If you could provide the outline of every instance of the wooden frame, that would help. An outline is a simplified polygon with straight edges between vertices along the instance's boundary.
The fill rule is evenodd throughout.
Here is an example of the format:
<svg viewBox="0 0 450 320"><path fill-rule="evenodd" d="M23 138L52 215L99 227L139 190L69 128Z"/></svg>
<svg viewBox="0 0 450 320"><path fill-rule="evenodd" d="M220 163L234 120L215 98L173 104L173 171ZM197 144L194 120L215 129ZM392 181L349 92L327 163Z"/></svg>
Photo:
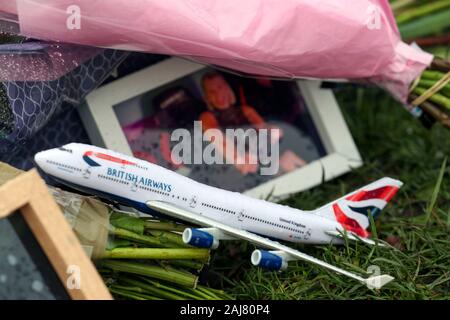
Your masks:
<svg viewBox="0 0 450 320"><path fill-rule="evenodd" d="M326 151L327 155L304 166L294 171L268 181L244 192L250 196L272 200L284 198L291 194L311 188L361 166L362 160L331 89L321 89L321 80L298 80L297 83L299 87ZM132 156L132 152L113 107L118 104L129 99L143 94L173 81L201 70L207 66L179 58L170 58L101 87L89 94L86 98L86 103L78 108L81 117L93 144L117 151Z"/></svg>
<svg viewBox="0 0 450 320"><path fill-rule="evenodd" d="M47 188L37 171L34 169L20 175L0 186L0 219L5 218L17 211L21 213L34 235L37 241L45 253L68 294L73 300L85 299L110 300L112 297L90 259L85 253L79 242ZM71 266L76 266L80 272L80 288L68 288Z"/></svg>

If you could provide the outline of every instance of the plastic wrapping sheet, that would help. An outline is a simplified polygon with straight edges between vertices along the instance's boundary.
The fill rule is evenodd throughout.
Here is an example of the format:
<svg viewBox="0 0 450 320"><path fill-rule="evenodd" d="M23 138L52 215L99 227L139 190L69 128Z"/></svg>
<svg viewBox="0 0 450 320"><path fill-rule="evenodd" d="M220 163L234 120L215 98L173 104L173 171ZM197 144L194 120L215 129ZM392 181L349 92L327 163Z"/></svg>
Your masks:
<svg viewBox="0 0 450 320"><path fill-rule="evenodd" d="M17 168L24 170L28 170L35 167L34 159L34 155L40 151L58 147L74 141L89 144L91 143L83 126L77 110L72 105L64 104L61 109L61 112L53 117L44 128L32 136L33 137L12 150L4 153L0 152L0 161L5 162ZM40 172L41 176L48 184L55 185L56 181L42 172Z"/></svg>
<svg viewBox="0 0 450 320"><path fill-rule="evenodd" d="M113 244L114 238L111 234L111 230L115 227L111 224L112 219L117 219L117 214L122 219L136 219L137 215L121 211L118 213L115 209L101 201L93 197L85 196L66 191L53 187L49 187L49 191L59 206L67 221L76 235L88 256L95 260L102 258L104 252ZM24 173L24 171L15 168L7 164L0 162L0 186Z"/></svg>
<svg viewBox="0 0 450 320"><path fill-rule="evenodd" d="M23 43L0 44L0 81L52 81L57 79L72 71L96 55L101 54L103 50L95 48L83 46L66 44L50 43L35 41L31 41Z"/></svg>
<svg viewBox="0 0 450 320"><path fill-rule="evenodd" d="M17 13L17 8L16 1L14 0L1 0L0 3L1 4L0 9L0 16L3 14L16 15Z"/></svg>
<svg viewBox="0 0 450 320"><path fill-rule="evenodd" d="M35 154L40 151L58 147L74 141L81 143L91 144L75 106L63 101L59 112L53 116L43 128L33 135L23 143L14 144L8 143L11 147L5 152L0 152L0 160L23 170L28 170L35 166L33 159ZM103 83L106 83L125 76L136 71L160 61L163 57L154 55L139 53L130 53L127 57L116 69L113 76L108 77ZM0 122L4 121L14 123L13 114L9 113L12 119L5 119L0 110ZM54 180L48 179L44 173L41 174L49 184L55 184ZM7 99L5 92L4 99L0 99L0 104ZM8 103L9 100L4 102Z"/></svg>
<svg viewBox="0 0 450 320"><path fill-rule="evenodd" d="M91 47L58 43L33 41L34 40L27 40L23 43L0 43L0 81L51 81L59 78L70 72L94 56L101 53L101 49ZM16 2L9 0L0 0L0 37L2 32L12 34L20 32L16 6Z"/></svg>
<svg viewBox="0 0 450 320"><path fill-rule="evenodd" d="M0 125L0 149L0 153L11 152L39 131L56 114L60 112L62 104L66 102L76 105L81 102L84 97L102 83L105 79L115 68L121 62L127 57L128 52L113 50L101 50L101 52L63 76L52 81L12 81L0 83L0 93L2 93L3 113L9 109L10 115L3 115L2 118L10 118L10 123L2 122Z"/></svg>
<svg viewBox="0 0 450 320"><path fill-rule="evenodd" d="M88 255L94 259L99 258L107 247L108 243L108 234L111 227L109 220L113 210L109 206L94 198L71 193L54 187L49 187L49 190L65 216L67 222L70 224ZM4 163L0 162L0 186L24 173L23 171Z"/></svg>
<svg viewBox="0 0 450 320"><path fill-rule="evenodd" d="M71 0L16 0L18 20L22 34L35 38L96 46L184 56L201 62L220 66L248 74L291 78L295 77L363 80L373 82L388 89L399 100L406 101L409 85L432 62L432 56L413 48L402 42L387 0L359 0L347 1L325 0L231 0L227 1L211 0L136 0L132 1L114 0L82 0L75 2Z"/></svg>
<svg viewBox="0 0 450 320"><path fill-rule="evenodd" d="M91 197L87 197L72 193L56 188L49 189L55 200L62 210L67 222L69 223L88 256L95 260L101 258L108 245L108 236L111 229L110 220L112 209L102 202Z"/></svg>

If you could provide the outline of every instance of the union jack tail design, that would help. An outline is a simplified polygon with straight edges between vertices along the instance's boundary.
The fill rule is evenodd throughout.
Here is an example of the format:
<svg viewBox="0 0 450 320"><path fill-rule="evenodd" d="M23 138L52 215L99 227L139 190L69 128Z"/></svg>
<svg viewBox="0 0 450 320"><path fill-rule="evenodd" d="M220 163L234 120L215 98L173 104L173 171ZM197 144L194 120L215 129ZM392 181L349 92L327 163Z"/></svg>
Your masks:
<svg viewBox="0 0 450 320"><path fill-rule="evenodd" d="M397 192L403 184L402 182L391 178L386 177L372 183L314 211L315 214L332 219L340 223L346 230L354 233L361 237L366 238L371 234L366 230L369 226L369 211L375 218Z"/></svg>

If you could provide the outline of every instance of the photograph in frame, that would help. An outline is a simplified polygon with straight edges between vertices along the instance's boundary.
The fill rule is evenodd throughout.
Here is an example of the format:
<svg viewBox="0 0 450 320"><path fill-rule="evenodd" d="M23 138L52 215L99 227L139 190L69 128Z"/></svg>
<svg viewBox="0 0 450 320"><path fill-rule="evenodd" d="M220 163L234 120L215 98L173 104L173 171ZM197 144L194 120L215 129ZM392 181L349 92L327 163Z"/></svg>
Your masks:
<svg viewBox="0 0 450 320"><path fill-rule="evenodd" d="M280 80L240 76L184 59L171 57L99 87L88 95L84 104L77 108L90 139L93 144L152 162L201 182L229 190L242 192L252 197L277 200L285 198L290 194L309 189L361 166L362 160L332 91L323 87L321 80ZM204 159L197 163L191 154L188 163L180 163L182 159L170 157L179 140L170 141L171 134L180 129L188 131L192 139L190 151L200 148L203 152L209 142L195 143L195 132L206 134L204 130L252 129L261 133L259 128L279 129L280 133L267 138L267 154L271 154L272 141L279 141L279 162L276 174L264 175L260 173L267 165L245 167L227 164L223 156L224 164L205 164ZM202 120L199 131L198 120Z"/></svg>
<svg viewBox="0 0 450 320"><path fill-rule="evenodd" d="M326 153L296 81L279 81L266 78L247 78L206 67L201 70L117 104L113 107L134 156L182 173L199 182L233 191L244 191L275 178L298 169L313 161L322 158ZM262 129L268 130L267 137L257 136L257 142L266 144L269 152L274 151L272 160L279 162L265 175L258 167L264 164L248 165L236 163L227 165L226 149L218 145L216 149L222 159L212 164L196 163L193 152L203 152L210 142L203 141L201 150L194 140L195 129L204 133L209 129L220 129L225 135L226 129L255 129L244 132L257 133ZM192 152L185 162L179 163L172 154L174 146L180 142L173 139L173 131L182 128L189 130L192 138ZM250 146L246 145L244 154L235 155L244 157L251 152ZM272 135L270 129L278 129L279 137ZM273 143L278 143L278 155L272 147ZM254 143L248 137L246 144ZM255 155L258 163L259 148ZM240 151L235 147L236 154ZM227 143L233 142L228 138Z"/></svg>

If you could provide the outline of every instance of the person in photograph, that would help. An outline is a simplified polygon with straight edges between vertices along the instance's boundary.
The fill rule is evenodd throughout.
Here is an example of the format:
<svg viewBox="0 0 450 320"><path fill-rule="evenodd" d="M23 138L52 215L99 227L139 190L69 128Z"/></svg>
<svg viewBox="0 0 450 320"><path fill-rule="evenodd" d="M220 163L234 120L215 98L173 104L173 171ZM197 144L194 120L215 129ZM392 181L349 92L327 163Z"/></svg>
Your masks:
<svg viewBox="0 0 450 320"><path fill-rule="evenodd" d="M264 118L268 118L295 126L300 131L307 134L313 142L320 150L323 156L325 152L321 146L321 140L318 134L313 120L307 109L307 105L301 93L298 81L294 80L273 80L268 78L261 77L257 78L245 78L242 82L245 92L246 99L250 105L255 106L259 114Z"/></svg>
<svg viewBox="0 0 450 320"><path fill-rule="evenodd" d="M243 86L239 86L239 102L232 88L225 78L220 73L214 72L204 74L201 80L201 85L203 92L205 102L208 110L202 113L199 118L202 123L202 127L205 131L212 128L218 129L235 128L245 127L250 125L256 129L278 129L279 135L274 134L270 135L271 143L279 142L284 132L283 128L269 124L264 120L255 107L251 106L247 103ZM228 155L225 151L225 147L228 142L224 138L223 145L216 145L227 161L232 160L237 170L244 175L251 173L255 173L258 169L258 164L251 163L250 157L255 156L248 153L241 155L234 153L234 159L227 159ZM287 172L293 170L306 164L304 160L298 156L291 150L284 150L280 157L280 165L283 171ZM238 157L243 157L243 161L237 161Z"/></svg>
<svg viewBox="0 0 450 320"><path fill-rule="evenodd" d="M136 157L173 169L177 169L184 165L174 162L171 156L170 135L172 129L187 127L192 126L193 122L197 119L201 111L205 109L203 102L195 97L185 88L177 86L165 90L150 101L155 111L153 114L124 128L128 141L134 145L133 153Z"/></svg>
<svg viewBox="0 0 450 320"><path fill-rule="evenodd" d="M269 118L289 123L295 123L306 111L303 100L299 91L296 81L279 81L264 77L252 78L232 77L230 83L232 87L242 87L244 92L247 103L255 108L260 115L265 119Z"/></svg>

